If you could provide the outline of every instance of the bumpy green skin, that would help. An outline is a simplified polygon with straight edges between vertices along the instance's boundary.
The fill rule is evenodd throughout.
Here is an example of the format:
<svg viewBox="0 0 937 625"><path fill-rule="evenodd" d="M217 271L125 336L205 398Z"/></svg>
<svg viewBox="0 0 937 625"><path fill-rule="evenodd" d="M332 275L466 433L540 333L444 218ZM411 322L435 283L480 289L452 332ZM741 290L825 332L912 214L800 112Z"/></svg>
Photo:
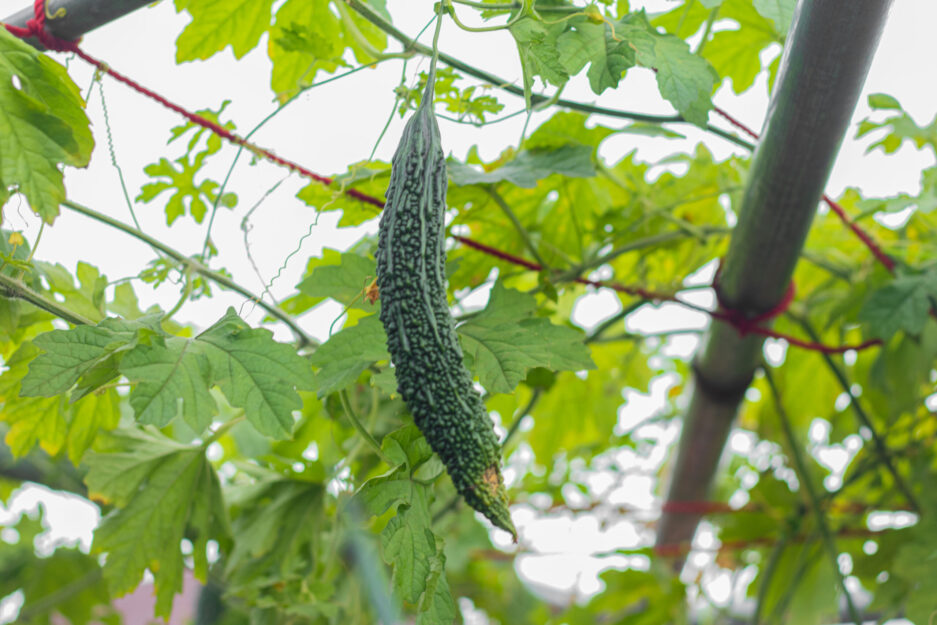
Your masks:
<svg viewBox="0 0 937 625"><path fill-rule="evenodd" d="M470 506L485 515L495 525L517 535L510 516L500 468L500 446L494 434L492 422L466 368L446 298L444 234L444 214L447 179L438 126L432 110L432 75L420 107L408 122L393 160L386 205L381 219L377 255L377 281L381 303L380 318L385 329L399 391L432 449L440 456L456 488Z"/></svg>

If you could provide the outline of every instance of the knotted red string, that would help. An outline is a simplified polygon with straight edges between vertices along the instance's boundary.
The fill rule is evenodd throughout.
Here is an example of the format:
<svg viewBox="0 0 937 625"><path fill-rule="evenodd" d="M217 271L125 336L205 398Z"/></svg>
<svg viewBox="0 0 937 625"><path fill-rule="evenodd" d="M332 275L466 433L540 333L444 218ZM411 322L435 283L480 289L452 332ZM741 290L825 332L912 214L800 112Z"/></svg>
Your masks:
<svg viewBox="0 0 937 625"><path fill-rule="evenodd" d="M45 47L50 50L62 52L78 52L77 43L56 37L46 27L46 0L34 0L34 17L26 22L26 28L5 24L5 28L13 35L23 39L34 37Z"/></svg>
<svg viewBox="0 0 937 625"><path fill-rule="evenodd" d="M713 316L733 326L741 336L757 332L762 329L764 324L772 320L787 311L794 299L796 290L793 280L789 283L781 300L771 309L763 313L753 316L746 315L743 311L735 309L726 304L719 285L719 278L721 271L721 264L713 280L713 289L720 308L714 312Z"/></svg>

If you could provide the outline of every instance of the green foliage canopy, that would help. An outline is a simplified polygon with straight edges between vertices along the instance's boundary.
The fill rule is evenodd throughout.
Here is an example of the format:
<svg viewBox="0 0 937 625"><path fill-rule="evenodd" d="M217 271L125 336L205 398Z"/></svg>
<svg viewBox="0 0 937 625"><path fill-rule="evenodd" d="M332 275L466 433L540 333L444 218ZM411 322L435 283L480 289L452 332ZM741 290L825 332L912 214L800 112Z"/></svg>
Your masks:
<svg viewBox="0 0 937 625"><path fill-rule="evenodd" d="M216 251L209 235L197 263L163 252L140 278L154 285L179 276L180 302L173 310L141 310L130 284L113 285L87 262L75 271L41 261L20 233L4 229L0 243L0 349L5 367L0 379L0 493L6 501L25 479L95 500L104 514L89 554L62 545L41 557L33 547L41 525L26 515L5 525L0 550L0 596L22 592L22 615L46 624L55 612L73 624L119 620L110 603L153 574L157 616L168 616L186 571L223 588L223 616L199 623L368 623L406 618L425 625L453 623L467 607L501 623L598 623L730 622L736 608L688 600L688 587L643 540L608 551L602 590L581 601L551 606L520 579L515 566L536 544L507 548L459 503L451 483L399 399L373 292L375 239L365 236L345 251L329 250L307 260L305 276L288 299L267 307L271 319L297 318L329 301L344 307L341 323L322 344L277 342L269 330L249 327L233 309L205 330L172 321L180 306L232 283L222 268L209 269ZM745 93L764 71L773 84L794 7L794 1L686 0L664 14L631 11L627 1L445 2L446 18L503 25L518 46L524 103L553 113L490 162L471 152L448 160L448 232L502 251L498 258L453 244L448 259L449 294L465 359L501 429L515 510L532 518L630 523L628 514L595 480L625 481L620 458L648 459L657 435L624 426L628 398L650 393L664 379L668 389L651 421L666 425L679 418L689 365L673 352L674 338L629 332L629 319L655 304L617 291L619 310L585 333L572 314L593 292L574 279L594 275L669 293L688 289L686 278L722 256L746 178L748 155L717 159L703 141L656 164L599 151L607 139L628 133L659 141L682 137L680 123L711 130L714 91L724 84ZM865 247L831 214L818 215L795 275L798 300L775 329L836 345L881 338L882 346L835 358L789 348L753 383L737 426L759 442L750 453L731 453L715 487L714 501L734 503L709 517L722 549L708 571L750 575L742 589L764 622L826 623L839 614L838 578L850 574L871 599L870 610L928 624L935 610L934 472L937 430L931 409L937 356L936 167L923 170L921 193L874 198L850 188L840 203L899 263L895 276L877 266ZM208 59L229 47L238 59L266 41L270 87L284 106L323 75L426 51L404 44L382 0L174 0L192 18L176 39L176 62ZM63 66L0 29L0 202L18 194L50 226L67 200L61 167L87 165L94 142L80 93ZM156 156L137 200L163 207L167 224L213 221L219 205L244 214L237 195L206 172L227 153L217 136L185 123L170 130L170 142L188 136L183 157ZM655 70L657 87L676 114L634 115L631 125L613 125L590 105L563 101L558 90L580 74L596 95L614 93L634 68ZM355 162L329 186L312 181L296 198L316 211L341 211L340 227L369 223L379 215L376 207L346 196L349 189L381 198L389 176L387 162ZM504 104L490 73L442 58L436 110L479 125L498 120ZM937 121L919 126L892 96L878 94L868 101L877 114L857 129L888 155L904 145L937 152ZM882 437L922 506L919 523L882 530L873 520L908 507L868 439ZM410 76L387 98L401 116L419 104L420 77ZM845 475L831 476L820 449L850 449ZM852 570L824 556L821 533L830 531ZM200 113L233 131L223 105ZM906 212L902 225L888 228L873 217ZM816 418L829 426L822 444L808 434ZM469 297L488 287L485 306L466 306ZM542 268L536 272L509 261L513 256ZM820 505L825 526L804 511ZM811 502L807 483L821 493Z"/></svg>

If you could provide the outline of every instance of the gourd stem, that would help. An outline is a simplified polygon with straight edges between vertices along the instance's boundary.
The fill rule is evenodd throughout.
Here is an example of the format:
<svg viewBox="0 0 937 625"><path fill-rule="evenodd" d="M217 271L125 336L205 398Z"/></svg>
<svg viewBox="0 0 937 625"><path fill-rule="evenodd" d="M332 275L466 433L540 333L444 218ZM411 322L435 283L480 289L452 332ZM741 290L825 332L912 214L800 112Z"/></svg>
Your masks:
<svg viewBox="0 0 937 625"><path fill-rule="evenodd" d="M346 390L342 390L339 394L342 406L349 420L361 436L372 448L381 460L391 467L396 466L396 463L387 456L382 450L380 445L377 441L370 433L361 421L352 407L349 400Z"/></svg>

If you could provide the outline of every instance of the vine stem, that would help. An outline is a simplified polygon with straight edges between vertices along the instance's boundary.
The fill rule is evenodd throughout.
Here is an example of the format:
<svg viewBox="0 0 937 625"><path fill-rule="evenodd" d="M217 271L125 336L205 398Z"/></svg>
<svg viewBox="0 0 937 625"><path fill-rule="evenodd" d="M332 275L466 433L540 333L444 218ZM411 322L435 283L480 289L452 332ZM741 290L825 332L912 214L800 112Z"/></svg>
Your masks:
<svg viewBox="0 0 937 625"><path fill-rule="evenodd" d="M827 367L838 381L843 391L849 397L850 403L860 423L870 431L873 445L881 463L886 467L895 482L895 486L900 490L915 513L920 514L920 507L914 495L892 462L890 450L882 437L878 432L870 417L852 390L851 385L844 371L839 367L830 354L823 352L821 354ZM811 324L804 318L792 316L815 342L820 337Z"/></svg>
<svg viewBox="0 0 937 625"><path fill-rule="evenodd" d="M519 21L525 14L524 10L520 10L504 24L487 26L475 27L467 25L460 20L450 0L444 0L445 7L454 23L461 29L468 32L490 32L508 29Z"/></svg>
<svg viewBox="0 0 937 625"><path fill-rule="evenodd" d="M761 579L757 593L755 608L750 621L751 625L759 625L761 621L761 614L766 603L772 580L787 546L792 537L799 532L802 519L802 509L799 505L797 512L790 517L778 541L773 548L767 562L759 573Z"/></svg>
<svg viewBox="0 0 937 625"><path fill-rule="evenodd" d="M0 273L0 287L5 297L24 300L74 325L95 325L94 321L76 312L72 311L51 299L47 298L43 295L34 291L21 281L7 275Z"/></svg>
<svg viewBox="0 0 937 625"><path fill-rule="evenodd" d="M306 333L295 321L290 315L277 306L267 302L249 290L223 275L210 269L200 262L186 256L180 252L143 232L129 225L89 208L66 199L61 205L74 211L124 232L161 251L187 269L194 271L202 276L255 302L272 316L286 324L293 332L296 337L300 347L319 344L318 342Z"/></svg>
<svg viewBox="0 0 937 625"><path fill-rule="evenodd" d="M493 184L487 185L483 188L511 222L515 229L521 237L536 262L545 268L549 268L540 254L530 235L529 231L524 227L517 216Z"/></svg>
<svg viewBox="0 0 937 625"><path fill-rule="evenodd" d="M165 321L170 320L182 307L189 298L193 290L194 284L191 274L191 268L187 266L184 270L184 286L181 294L175 305L163 315L162 320Z"/></svg>
<svg viewBox="0 0 937 625"><path fill-rule="evenodd" d="M802 484L807 495L816 520L821 537L847 604L851 619L858 625L862 625L862 619L849 591L846 585L845 577L840 570L838 560L838 554L833 535L822 509L821 502L808 470L803 454L796 440L791 423L780 396L779 390L769 367L763 367L764 374L770 388L776 409L799 479Z"/></svg>
<svg viewBox="0 0 937 625"><path fill-rule="evenodd" d="M520 2L515 2L495 4L489 4L472 0L449 0L449 2L487 11L509 11L522 9L525 6ZM570 6L546 6L542 7L538 7L537 11L546 13L551 12L565 13L572 12L581 12L582 8Z"/></svg>
<svg viewBox="0 0 937 625"><path fill-rule="evenodd" d="M555 104L570 110L656 124L673 123L689 123L680 115L667 116L646 114L598 106L565 99L557 99ZM402 44L405 48L430 57L434 52L431 48L416 42L394 26L362 0L343 0L347 5L388 35ZM523 89L498 76L470 65L453 56L440 52L438 58L451 67L517 96L524 97ZM708 123L705 129L709 132L748 150L754 150L754 144ZM531 96L531 106L552 100L546 96L535 94Z"/></svg>
<svg viewBox="0 0 937 625"><path fill-rule="evenodd" d="M233 427L246 420L246 416L243 409L238 411L238 414L219 426L203 443L203 447L207 447L218 440L233 428Z"/></svg>
<svg viewBox="0 0 937 625"><path fill-rule="evenodd" d="M542 395L542 390L539 388L535 388L529 401L522 409L518 411L501 444L503 450L519 430L520 425L526 415L528 415L538 402Z"/></svg>
<svg viewBox="0 0 937 625"><path fill-rule="evenodd" d="M382 450L380 445L363 424L351 405L346 390L343 389L339 394L341 403L345 413L351 423L361 436L372 448L380 459L389 466L393 467L397 464L387 456Z"/></svg>
<svg viewBox="0 0 937 625"><path fill-rule="evenodd" d="M58 606L98 583L102 577L102 571L99 567L90 570L80 577L69 583L58 587L55 591L42 597L30 605L22 609L15 622L28 623L37 619L41 616L47 615Z"/></svg>

